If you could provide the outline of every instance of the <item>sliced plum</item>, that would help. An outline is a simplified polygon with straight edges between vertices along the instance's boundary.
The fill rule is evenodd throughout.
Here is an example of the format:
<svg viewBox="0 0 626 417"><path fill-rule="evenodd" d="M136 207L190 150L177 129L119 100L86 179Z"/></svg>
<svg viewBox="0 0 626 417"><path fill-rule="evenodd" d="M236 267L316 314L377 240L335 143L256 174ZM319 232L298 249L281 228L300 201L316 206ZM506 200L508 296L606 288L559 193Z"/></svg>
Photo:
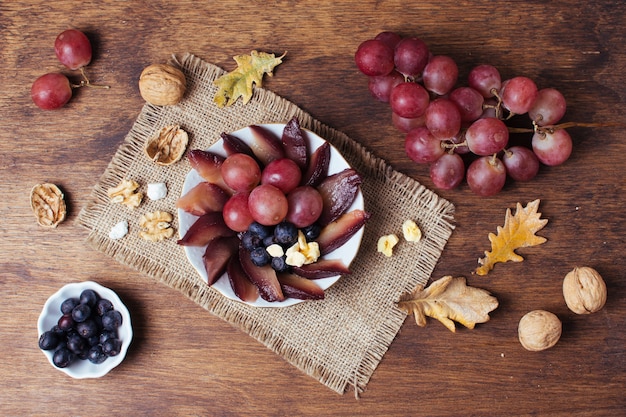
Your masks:
<svg viewBox="0 0 626 417"><path fill-rule="evenodd" d="M299 267L291 267L294 273L302 277L309 279L319 279L342 275L351 274L349 269L340 259L324 259L320 258L316 262L309 264L305 264Z"/></svg>
<svg viewBox="0 0 626 417"><path fill-rule="evenodd" d="M308 148L304 132L300 127L298 119L294 116L286 125L283 131L282 138L281 138L286 157L294 161L303 171L306 170L308 161Z"/></svg>
<svg viewBox="0 0 626 417"><path fill-rule="evenodd" d="M324 207L321 215L318 221L322 226L331 223L348 210L354 201L359 191L362 180L361 176L352 168L347 168L342 171L327 177L317 186L317 188L322 197L324 203Z"/></svg>
<svg viewBox="0 0 626 417"><path fill-rule="evenodd" d="M240 261L238 251L230 259L227 265L227 273L231 287L236 296L243 301L248 302L255 302L259 296L259 292L257 286L252 283L242 267Z"/></svg>
<svg viewBox="0 0 626 417"><path fill-rule="evenodd" d="M226 158L215 153L198 149L192 149L189 153L187 157L192 168L196 170L200 176L209 182L218 183L222 177L221 168L222 164Z"/></svg>
<svg viewBox="0 0 626 417"><path fill-rule="evenodd" d="M369 213L359 209L355 209L342 215L336 220L330 223L323 228L317 240L320 250L321 255L327 254L338 248L347 242L366 222L370 217Z"/></svg>
<svg viewBox="0 0 626 417"><path fill-rule="evenodd" d="M203 261L208 277L208 285L213 285L224 273L230 258L238 252L239 240L236 236L228 236L224 237L219 237L214 239L209 242L203 256Z"/></svg>
<svg viewBox="0 0 626 417"><path fill-rule="evenodd" d="M272 132L263 126L257 125L251 125L249 127L252 133L252 140L250 144L250 147L255 155L261 162L264 165L268 165L271 161L285 157L285 152L281 140Z"/></svg>
<svg viewBox="0 0 626 417"><path fill-rule="evenodd" d="M204 181L198 184L177 200L176 207L181 209L188 213L197 216L201 216L210 212L221 211L228 200L229 196L222 188L212 183Z"/></svg>
<svg viewBox="0 0 626 417"><path fill-rule="evenodd" d="M325 142L317 148L312 154L309 160L307 168L303 175L302 182L303 185L317 186L320 182L328 176L331 154L331 148L329 142Z"/></svg>
<svg viewBox="0 0 626 417"><path fill-rule="evenodd" d="M283 292L286 297L304 300L317 300L324 299L325 294L323 289L313 281L294 274L284 273L279 273L277 276Z"/></svg>
<svg viewBox="0 0 626 417"><path fill-rule="evenodd" d="M214 239L220 237L235 236L235 232L226 226L223 217L222 212L210 212L201 216L192 224L183 237L176 242L182 246L204 246Z"/></svg>
<svg viewBox="0 0 626 417"><path fill-rule="evenodd" d="M240 264L246 274L252 283L258 288L261 298L269 302L282 301L286 298L283 293L275 271L270 265L267 265L260 267L253 264L249 252L244 248L240 246L239 251Z"/></svg>
<svg viewBox="0 0 626 417"><path fill-rule="evenodd" d="M243 153L252 157L259 162L260 162L254 153L251 147L247 144L241 139L231 134L223 133L220 135L223 141L223 145L224 149L229 156L236 153Z"/></svg>

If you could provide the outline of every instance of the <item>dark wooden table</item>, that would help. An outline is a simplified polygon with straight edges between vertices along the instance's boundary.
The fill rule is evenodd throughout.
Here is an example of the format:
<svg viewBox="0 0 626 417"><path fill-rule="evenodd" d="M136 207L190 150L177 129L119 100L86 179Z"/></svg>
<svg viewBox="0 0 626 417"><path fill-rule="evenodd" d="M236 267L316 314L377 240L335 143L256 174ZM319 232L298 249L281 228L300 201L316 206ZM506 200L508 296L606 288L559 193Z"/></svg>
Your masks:
<svg viewBox="0 0 626 417"><path fill-rule="evenodd" d="M456 228L432 276L467 276L469 284L490 290L501 301L490 322L452 333L432 319L424 329L408 318L358 401L351 392L340 396L291 366L257 342L173 291L97 252L85 243L86 231L73 221L144 104L136 85L141 70L148 64L165 61L174 53L190 52L227 70L233 69L232 56L258 50L279 53L289 51L286 60L264 86L298 105L318 119L350 136L403 172L432 188L426 167L413 164L404 153L403 136L392 126L388 107L371 99L365 78L356 69L352 58L358 43L386 29L423 38L434 53L451 55L459 65L462 83L471 67L482 62L497 66L505 78L520 75L531 77L539 86L559 88L568 101L567 121L626 124L624 115L626 59L626 6L620 1L579 2L575 1L442 1L402 2L237 1L203 2L181 1L63 1L0 2L0 113L2 120L0 147L0 327L1 365L0 415L338 415L503 416L507 415L614 416L626 414L626 322L624 172L625 143L623 127L573 128L574 152L563 166L541 169L537 178L529 183L507 183L503 192L492 198L478 198L464 184L458 190L437 192L456 205ZM51 367L37 347L36 321L44 301L63 284L92 279L117 290L132 312L136 336L124 363L103 379L72 380ZM42 73L63 70L52 50L56 35L70 26L87 32L96 52L88 71L93 81L111 85L110 91L80 89L65 108L49 112L36 108L30 98L30 84ZM489 245L487 235L503 223L505 210L541 198L540 210L550 223L539 233L549 239L544 245L519 251L526 261L501 265L485 278L470 274ZM609 298L604 309L592 315L578 316L567 309L560 290L563 276L576 265L594 266L606 280ZM548 309L563 321L563 336L554 348L534 354L523 349L516 338L520 316L533 309ZM38 227L29 207L30 187L45 180L59 184L67 194L70 217L54 231Z"/></svg>

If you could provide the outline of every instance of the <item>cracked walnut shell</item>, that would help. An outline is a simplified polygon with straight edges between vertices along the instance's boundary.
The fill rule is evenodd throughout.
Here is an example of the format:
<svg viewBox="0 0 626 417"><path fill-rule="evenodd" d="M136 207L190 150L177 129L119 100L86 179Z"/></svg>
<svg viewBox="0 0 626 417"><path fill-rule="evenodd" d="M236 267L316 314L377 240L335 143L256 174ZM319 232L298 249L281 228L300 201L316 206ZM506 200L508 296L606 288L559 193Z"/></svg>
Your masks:
<svg viewBox="0 0 626 417"><path fill-rule="evenodd" d="M185 76L181 70L169 64L152 64L145 68L142 72L139 79L139 88L141 96L147 102L153 105L165 106L166 105L173 105L179 103L182 99L186 90L186 80Z"/></svg>
<svg viewBox="0 0 626 417"><path fill-rule="evenodd" d="M158 165L170 165L180 160L186 149L188 144L188 136L187 132L181 129L179 125L171 125L162 128L157 134L147 141L144 147L144 151L147 156Z"/></svg>
<svg viewBox="0 0 626 417"><path fill-rule="evenodd" d="M563 294L567 305L570 310L577 314L588 314L599 311L605 305L607 297L607 290L606 285L600 274L594 269L590 267L576 267L566 275L563 281Z"/></svg>
<svg viewBox="0 0 626 417"><path fill-rule="evenodd" d="M36 184L31 191L30 202L31 200L31 207L37 219L38 224L44 227L54 228L66 218L67 210L66 204L64 199L64 195L57 185L50 183Z"/></svg>
<svg viewBox="0 0 626 417"><path fill-rule="evenodd" d="M139 224L141 228L140 235L143 239L155 242L160 241L173 236L174 231L171 224L173 217L170 213L161 211L155 211L157 212L147 213L141 216L139 220Z"/></svg>

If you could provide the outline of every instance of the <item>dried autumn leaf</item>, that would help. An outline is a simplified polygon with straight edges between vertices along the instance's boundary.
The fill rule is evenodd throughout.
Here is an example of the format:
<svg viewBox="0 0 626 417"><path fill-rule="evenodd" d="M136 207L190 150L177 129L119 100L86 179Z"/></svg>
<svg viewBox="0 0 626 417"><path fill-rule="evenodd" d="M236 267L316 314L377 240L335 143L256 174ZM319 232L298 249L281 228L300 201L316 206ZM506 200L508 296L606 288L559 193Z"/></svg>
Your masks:
<svg viewBox="0 0 626 417"><path fill-rule="evenodd" d="M474 328L475 324L487 322L490 318L488 313L498 307L498 301L488 291L466 285L466 278L460 277L445 276L433 282L426 288L419 286L409 293L402 295L398 303L398 307L410 314L414 315L417 325L422 327L426 326L426 317L435 318L451 331L455 332L455 321L470 329Z"/></svg>
<svg viewBox="0 0 626 417"><path fill-rule="evenodd" d="M272 72L275 67L282 63L282 59L286 53L279 57L263 52L252 51L250 55L239 55L233 57L237 64L237 68L231 72L224 75L215 80L214 83L219 88L214 98L214 102L220 107L230 106L241 96L244 104L247 104L251 98L253 93L253 84L261 88L264 74L272 76Z"/></svg>
<svg viewBox="0 0 626 417"><path fill-rule="evenodd" d="M515 215L511 216L511 210L507 208L505 219L504 227L497 226L497 235L491 233L488 235L493 250L485 252L485 257L478 260L481 266L476 269L475 273L479 275L486 275L493 268L496 263L510 261L517 262L521 262L524 258L514 252L518 248L534 246L544 243L547 239L543 237L534 235L547 224L548 219L541 219L541 213L537 212L540 201L537 199L523 207L518 202Z"/></svg>

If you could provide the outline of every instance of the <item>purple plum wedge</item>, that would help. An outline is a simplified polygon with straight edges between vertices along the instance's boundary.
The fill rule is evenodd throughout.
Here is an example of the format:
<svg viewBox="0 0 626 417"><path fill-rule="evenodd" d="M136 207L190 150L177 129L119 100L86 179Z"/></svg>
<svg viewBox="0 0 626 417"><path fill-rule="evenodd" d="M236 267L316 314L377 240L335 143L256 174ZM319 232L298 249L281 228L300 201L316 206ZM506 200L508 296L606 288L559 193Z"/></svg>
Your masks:
<svg viewBox="0 0 626 417"><path fill-rule="evenodd" d="M235 232L226 226L223 217L222 212L210 212L198 218L190 227L185 234L177 243L182 246L204 246L214 239L219 237L236 236Z"/></svg>
<svg viewBox="0 0 626 417"><path fill-rule="evenodd" d="M176 207L181 209L188 213L197 216L201 216L210 212L221 212L225 204L228 200L230 196L220 187L214 184L204 181L195 186L184 195L179 198L176 203Z"/></svg>
<svg viewBox="0 0 626 417"><path fill-rule="evenodd" d="M251 148L256 157L260 160L263 165L268 165L272 160L280 159L285 157L285 152L280 138L266 128L259 125L251 125L249 127L252 133L252 141L250 145Z"/></svg>
<svg viewBox="0 0 626 417"><path fill-rule="evenodd" d="M212 152L196 149L189 151L188 156L189 163L193 169L197 171L200 176L208 182L216 184L228 192L231 191L228 186L224 182L221 173L221 166L225 159L223 156L214 153Z"/></svg>
<svg viewBox="0 0 626 417"><path fill-rule="evenodd" d="M349 269L340 259L324 259L322 258L313 263L303 265L300 267L292 267L293 272L297 275L309 279L320 279L340 275L346 275L351 273Z"/></svg>
<svg viewBox="0 0 626 417"><path fill-rule="evenodd" d="M366 222L370 217L369 213L359 209L355 209L342 215L336 220L325 226L322 230L317 240L320 250L321 255L327 254L338 248L347 242Z"/></svg>
<svg viewBox="0 0 626 417"><path fill-rule="evenodd" d="M249 251L240 246L239 253L240 263L243 270L254 285L258 288L261 298L269 302L282 301L286 298L283 293L275 271L271 266L267 265L260 267L253 264L251 260Z"/></svg>
<svg viewBox="0 0 626 417"><path fill-rule="evenodd" d="M347 211L354 201L359 191L362 180L360 175L353 168L347 168L342 171L327 177L318 185L317 189L321 195L324 203L324 207L318 222L323 226L334 221Z"/></svg>
<svg viewBox="0 0 626 417"><path fill-rule="evenodd" d="M203 256L203 260L208 278L208 285L213 285L223 274L226 270L227 265L230 259L233 255L237 254L239 246L239 239L235 236L230 236L226 237L219 237L214 239L209 242Z"/></svg>
<svg viewBox="0 0 626 417"><path fill-rule="evenodd" d="M231 257L227 265L227 273L231 287L238 298L245 302L255 302L259 296L258 288L251 282L241 265L238 252L235 255Z"/></svg>
<svg viewBox="0 0 626 417"><path fill-rule="evenodd" d="M317 148L312 154L309 160L309 164L307 170L303 172L302 183L304 185L317 186L321 181L327 177L329 169L331 153L331 148L329 142L325 142Z"/></svg>
<svg viewBox="0 0 626 417"><path fill-rule="evenodd" d="M317 300L324 299L325 295L324 290L313 281L294 274L284 273L279 273L277 276L283 292L286 297L305 300Z"/></svg>
<svg viewBox="0 0 626 417"><path fill-rule="evenodd" d="M252 157L258 162L259 162L252 149L249 145L239 138L233 135L227 133L223 133L220 135L223 142L224 149L229 156L236 153L243 153Z"/></svg>
<svg viewBox="0 0 626 417"><path fill-rule="evenodd" d="M307 168L308 160L308 149L306 140L304 133L300 127L298 119L294 116L286 125L283 131L282 138L281 138L285 153L287 157L295 162L303 171Z"/></svg>

